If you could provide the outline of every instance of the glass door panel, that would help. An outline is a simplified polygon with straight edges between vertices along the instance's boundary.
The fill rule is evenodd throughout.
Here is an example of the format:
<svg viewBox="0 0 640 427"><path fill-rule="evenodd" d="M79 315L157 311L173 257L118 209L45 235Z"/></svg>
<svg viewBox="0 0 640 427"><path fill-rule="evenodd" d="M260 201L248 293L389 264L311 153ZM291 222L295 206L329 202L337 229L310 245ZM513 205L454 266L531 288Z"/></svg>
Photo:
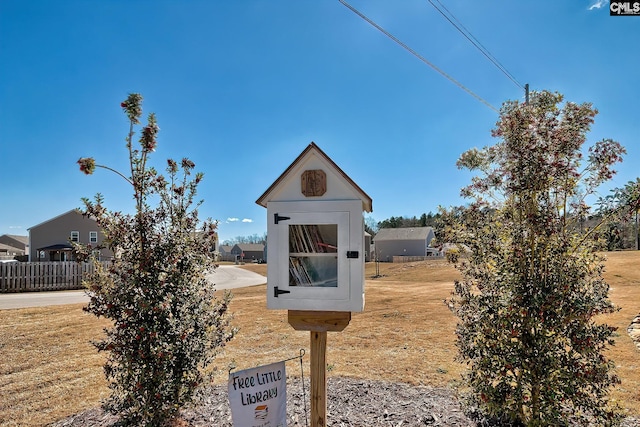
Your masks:
<svg viewBox="0 0 640 427"><path fill-rule="evenodd" d="M303 286L338 287L338 224L294 224L289 226L289 286Z"/></svg>

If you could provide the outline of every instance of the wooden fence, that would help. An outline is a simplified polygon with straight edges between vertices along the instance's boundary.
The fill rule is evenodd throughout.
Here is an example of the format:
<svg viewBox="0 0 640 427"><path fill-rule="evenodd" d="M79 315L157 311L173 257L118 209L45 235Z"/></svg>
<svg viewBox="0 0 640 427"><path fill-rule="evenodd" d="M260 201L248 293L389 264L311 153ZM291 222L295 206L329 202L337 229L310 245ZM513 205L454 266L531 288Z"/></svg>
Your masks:
<svg viewBox="0 0 640 427"><path fill-rule="evenodd" d="M45 291L77 289L83 289L82 282L83 275L93 272L94 265L90 263L79 263L71 261L72 262L60 262L0 263L0 293L16 292Z"/></svg>

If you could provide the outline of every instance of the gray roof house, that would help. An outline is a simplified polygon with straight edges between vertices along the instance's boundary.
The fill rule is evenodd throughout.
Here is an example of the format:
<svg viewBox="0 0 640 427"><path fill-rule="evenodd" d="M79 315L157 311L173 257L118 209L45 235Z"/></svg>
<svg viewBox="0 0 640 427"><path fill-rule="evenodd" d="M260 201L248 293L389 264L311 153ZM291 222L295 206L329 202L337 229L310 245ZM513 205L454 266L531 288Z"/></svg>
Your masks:
<svg viewBox="0 0 640 427"><path fill-rule="evenodd" d="M411 227L409 228L386 228L380 229L374 238L375 248L378 261L393 261L393 256L400 257L406 256L417 257L422 257L429 256L431 251L428 248L431 240L436 236L432 227Z"/></svg>
<svg viewBox="0 0 640 427"><path fill-rule="evenodd" d="M104 238L101 228L95 220L74 209L29 228L29 262L48 261L73 261L71 241L96 246L102 244ZM107 249L101 249L98 255L99 260L107 260L113 258L113 253Z"/></svg>
<svg viewBox="0 0 640 427"><path fill-rule="evenodd" d="M16 258L14 257L21 255L18 249L12 246L7 245L0 243L0 260L12 260Z"/></svg>
<svg viewBox="0 0 640 427"><path fill-rule="evenodd" d="M22 256L26 255L28 243L28 237L24 236L4 234L0 236L0 259L12 259L17 256Z"/></svg>
<svg viewBox="0 0 640 427"><path fill-rule="evenodd" d="M24 252L28 244L28 236L14 235L5 234L0 236L0 244L11 246L15 248L20 249Z"/></svg>
<svg viewBox="0 0 640 427"><path fill-rule="evenodd" d="M266 246L263 244L237 244L233 246L230 252L234 255L237 255L239 260L245 260L243 262L264 261L265 257L264 251Z"/></svg>
<svg viewBox="0 0 640 427"><path fill-rule="evenodd" d="M219 256L221 261L233 261L234 259L234 255L230 252L233 247L232 245L220 245L218 246Z"/></svg>

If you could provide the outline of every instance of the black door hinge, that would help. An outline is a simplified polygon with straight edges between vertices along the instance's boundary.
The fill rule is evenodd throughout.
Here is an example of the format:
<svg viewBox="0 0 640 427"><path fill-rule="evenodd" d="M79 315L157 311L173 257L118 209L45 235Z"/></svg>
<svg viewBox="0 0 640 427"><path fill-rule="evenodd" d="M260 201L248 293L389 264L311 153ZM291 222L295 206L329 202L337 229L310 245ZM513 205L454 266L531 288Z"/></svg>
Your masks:
<svg viewBox="0 0 640 427"><path fill-rule="evenodd" d="M277 213L275 213L274 216L274 223L277 224L280 222L278 221L290 220L290 217L281 216Z"/></svg>
<svg viewBox="0 0 640 427"><path fill-rule="evenodd" d="M274 297L276 297L276 298L281 294L288 294L292 292L285 290L280 290L276 285L274 288Z"/></svg>

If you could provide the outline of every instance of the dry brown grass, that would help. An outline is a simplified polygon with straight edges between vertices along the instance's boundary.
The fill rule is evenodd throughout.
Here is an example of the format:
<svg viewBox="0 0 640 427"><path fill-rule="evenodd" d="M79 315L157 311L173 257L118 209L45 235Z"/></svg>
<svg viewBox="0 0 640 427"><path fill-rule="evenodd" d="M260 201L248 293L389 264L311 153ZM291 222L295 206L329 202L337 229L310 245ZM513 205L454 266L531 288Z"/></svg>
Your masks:
<svg viewBox="0 0 640 427"><path fill-rule="evenodd" d="M364 313L355 313L349 326L342 333L329 333L327 362L330 376L347 376L441 386L457 386L464 367L453 361L456 351L454 343L455 318L441 301L450 294L457 272L443 261L431 261L422 263L380 264L382 278L372 279L375 265L367 264L366 305ZM108 394L101 367L103 359L87 341L99 338L106 323L82 312L80 305L0 311L0 426L43 425L96 405ZM240 369L296 356L300 349L309 349L309 332L294 331L287 323L285 311L266 310L265 285L233 291L235 296L231 306L240 332L217 361L220 371L215 382L226 382L227 368L233 361ZM640 309L640 253L625 252L609 254L606 277L612 287L611 297L623 310L607 317L606 321L620 328L615 347L609 353L617 365L617 371L623 383L613 391L612 397L621 403L630 415L640 416L640 355L624 330ZM245 265L249 269L266 275L266 265ZM298 376L300 372L298 363L289 363L289 374ZM305 376L309 373L308 355L305 359Z"/></svg>
<svg viewBox="0 0 640 427"><path fill-rule="evenodd" d="M13 310L0 310L0 397L0 426L42 425L83 409L93 406L108 394L102 370L103 358L88 341L99 337L106 323L82 311L80 304L71 305Z"/></svg>
<svg viewBox="0 0 640 427"><path fill-rule="evenodd" d="M636 415L640 414L640 352L635 347L626 330L633 318L640 313L640 251L633 252L621 252L611 253L607 255L605 278L611 287L610 294L611 298L621 309L617 312L604 317L604 321L619 328L617 332L616 344L608 353L608 357L615 361L617 374L623 382L612 391L612 398L617 399L626 408Z"/></svg>

